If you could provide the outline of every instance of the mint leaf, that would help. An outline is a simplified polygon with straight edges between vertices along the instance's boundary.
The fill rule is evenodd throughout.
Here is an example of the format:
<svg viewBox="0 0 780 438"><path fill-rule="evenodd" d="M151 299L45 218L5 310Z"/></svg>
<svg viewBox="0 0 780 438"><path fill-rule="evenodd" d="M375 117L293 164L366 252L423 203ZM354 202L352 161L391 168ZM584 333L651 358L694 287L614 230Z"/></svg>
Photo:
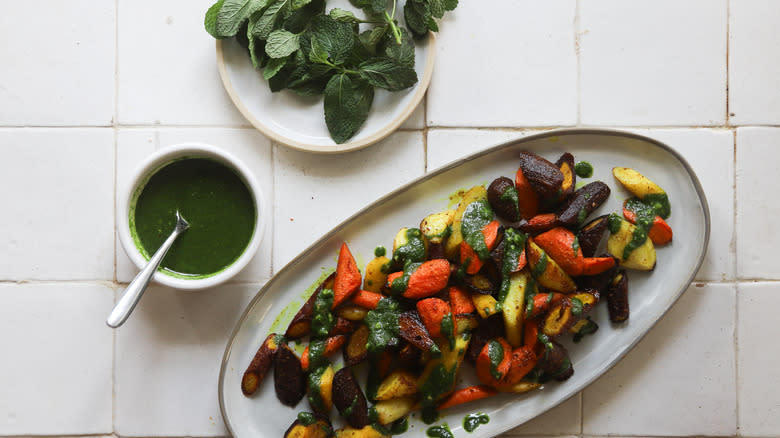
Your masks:
<svg viewBox="0 0 780 438"><path fill-rule="evenodd" d="M431 16L428 20L428 29L432 31L437 32L439 31L438 25L434 18L432 17Z"/></svg>
<svg viewBox="0 0 780 438"><path fill-rule="evenodd" d="M455 9L458 5L458 0L442 0L443 4L444 7L446 11L451 11Z"/></svg>
<svg viewBox="0 0 780 438"><path fill-rule="evenodd" d="M246 36L248 43L248 50L252 64L255 69L259 68L265 60L266 55L265 54L264 44L262 41L258 41L253 35L255 26L256 26L259 19L262 15L262 11L257 11L249 18L246 30Z"/></svg>
<svg viewBox="0 0 780 438"><path fill-rule="evenodd" d="M280 29L272 32L267 39L265 47L266 54L271 58L283 58L293 53L299 49L300 45L300 35L284 30Z"/></svg>
<svg viewBox="0 0 780 438"><path fill-rule="evenodd" d="M359 41L364 48L372 54L376 54L376 50L377 46L382 40L386 33L388 28L386 24L382 26L377 26L369 30L360 33L358 37Z"/></svg>
<svg viewBox="0 0 780 438"><path fill-rule="evenodd" d="M352 12L337 8L335 8L329 11L329 16L335 20L341 22L358 24L360 21Z"/></svg>
<svg viewBox="0 0 780 438"><path fill-rule="evenodd" d="M252 35L259 39L266 40L272 31L277 28L282 19L290 16L292 12L291 7L291 0L275 0L262 14L253 28Z"/></svg>
<svg viewBox="0 0 780 438"><path fill-rule="evenodd" d="M436 18L442 18L444 14L445 10L443 0L429 0L430 10L432 15Z"/></svg>
<svg viewBox="0 0 780 438"><path fill-rule="evenodd" d="M253 13L265 7L268 0L225 0L216 15L214 29L216 34L222 37L231 37L236 35L243 22L249 18Z"/></svg>
<svg viewBox="0 0 780 438"><path fill-rule="evenodd" d="M400 65L388 58L376 58L359 64L359 70L360 76L374 86L392 91L398 91L410 87L418 81L415 69Z"/></svg>
<svg viewBox="0 0 780 438"><path fill-rule="evenodd" d="M420 0L407 0L404 6L404 18L409 29L414 37L419 39L427 35L429 22L431 18L431 11L428 3Z"/></svg>
<svg viewBox="0 0 780 438"><path fill-rule="evenodd" d="M300 33L304 31L313 17L323 13L325 9L325 0L313 0L305 6L295 10L293 12L283 23L283 28L293 33Z"/></svg>
<svg viewBox="0 0 780 438"><path fill-rule="evenodd" d="M414 68L415 60L415 47L414 42L409 33L405 28L400 28L402 39L402 43L398 45L392 35L388 34L385 40L385 49L384 51L388 58L393 60L400 65L407 67Z"/></svg>
<svg viewBox="0 0 780 438"><path fill-rule="evenodd" d="M285 66L288 60L288 57L282 57L280 58L273 58L269 59L264 69L262 74L264 79L269 80L281 71Z"/></svg>
<svg viewBox="0 0 780 438"><path fill-rule="evenodd" d="M354 46L355 39L353 29L351 24L337 21L331 17L326 15L319 15L314 18L311 23L312 45L312 53L320 63L323 58L329 59L331 63L338 65L343 64L348 57Z"/></svg>
<svg viewBox="0 0 780 438"><path fill-rule="evenodd" d="M218 34L216 28L216 24L217 16L222 7L226 0L219 0L208 9L205 15L204 22L204 26L207 32L215 38L219 39L223 37Z"/></svg>
<svg viewBox="0 0 780 438"><path fill-rule="evenodd" d="M366 120L374 97L373 87L366 81L358 78L353 79L346 74L342 73L333 76L328 82L324 91L324 111L326 124L330 134L334 141L339 144L343 143L353 136Z"/></svg>
<svg viewBox="0 0 780 438"><path fill-rule="evenodd" d="M310 3L311 3L312 0L292 0L292 2L291 6L293 10L295 10L299 9L304 6L305 6Z"/></svg>
<svg viewBox="0 0 780 438"><path fill-rule="evenodd" d="M370 15L377 15L381 14L387 10L388 4L388 0L350 0L350 3L357 7L362 9Z"/></svg>

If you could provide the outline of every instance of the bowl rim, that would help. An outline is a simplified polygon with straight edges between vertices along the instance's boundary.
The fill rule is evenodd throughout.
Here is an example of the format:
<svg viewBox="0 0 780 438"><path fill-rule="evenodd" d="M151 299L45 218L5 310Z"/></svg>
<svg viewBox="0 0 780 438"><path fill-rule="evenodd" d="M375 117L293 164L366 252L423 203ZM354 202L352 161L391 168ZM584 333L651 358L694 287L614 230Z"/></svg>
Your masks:
<svg viewBox="0 0 780 438"><path fill-rule="evenodd" d="M144 159L134 170L128 182L120 192L116 212L117 233L125 253L140 271L148 261L142 254L134 242L130 228L130 208L136 194L152 175L167 165L179 159L194 158L205 158L212 159L230 168L246 185L252 195L256 211L256 221L252 236L244 251L234 262L224 269L210 276L190 279L176 277L157 270L153 276L155 283L182 290L198 290L216 286L232 278L245 267L254 257L262 241L267 220L267 212L263 191L248 167L232 154L210 144L195 142L184 142L162 147Z"/></svg>

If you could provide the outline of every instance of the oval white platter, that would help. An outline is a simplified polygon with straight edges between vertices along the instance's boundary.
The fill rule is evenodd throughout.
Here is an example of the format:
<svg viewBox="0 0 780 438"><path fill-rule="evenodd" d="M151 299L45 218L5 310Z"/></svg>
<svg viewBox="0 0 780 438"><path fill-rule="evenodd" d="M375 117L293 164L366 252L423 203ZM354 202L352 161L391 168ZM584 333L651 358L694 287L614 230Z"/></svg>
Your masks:
<svg viewBox="0 0 780 438"><path fill-rule="evenodd" d="M321 153L338 153L360 149L382 140L398 128L412 113L421 101L430 83L434 66L436 35L430 32L424 40L416 42L415 65L418 81L412 88L396 92L376 89L373 103L366 122L350 140L342 144L335 143L330 137L325 123L322 96L300 97L288 90L272 93L260 71L254 69L246 52L234 38L216 41L217 66L224 86L230 98L242 114L254 127L273 140L298 150ZM345 0L330 0L328 4L328 10L336 7L354 12L360 17L364 14ZM397 19L403 24L403 6L406 1L400 0L397 7Z"/></svg>
<svg viewBox="0 0 780 438"><path fill-rule="evenodd" d="M335 268L339 245L346 240L362 269L379 244L391 249L393 237L401 226L416 227L425 215L447 209L450 194L476 184L488 184L498 176L513 177L518 165L517 152L527 150L554 161L565 151L571 152L577 161L586 160L594 165L594 178L579 181L603 180L613 190L609 200L590 216L620 211L623 201L630 196L612 177L611 168L617 166L634 167L667 190L673 209L669 222L674 232L674 242L658 249L657 266L652 273L629 272L630 319L622 325L611 325L605 304L597 306L592 314L600 329L577 344L567 343L575 372L568 381L547 383L542 390L522 395L503 394L447 410L436 424L447 422L456 436L476 438L494 436L526 422L571 397L603 374L630 350L670 308L690 284L702 262L709 238L710 224L707 202L695 173L683 158L671 148L657 141L628 133L590 130L562 130L531 136L496 146L462 159L411 182L366 207L331 231L281 269L257 294L236 326L224 354L219 383L220 406L227 427L235 438L266 437L280 438L299 412L311 409L305 399L294 409L281 405L276 398L271 371L254 397L245 397L239 388L242 374L278 316L287 306L288 312L276 324L281 333L306 297L305 292L326 270ZM490 415L490 422L469 435L462 428L463 416L476 410ZM410 429L405 436L422 436L426 427L416 415L410 418ZM460 375L474 374L472 367L465 365ZM334 410L331 417L338 418Z"/></svg>

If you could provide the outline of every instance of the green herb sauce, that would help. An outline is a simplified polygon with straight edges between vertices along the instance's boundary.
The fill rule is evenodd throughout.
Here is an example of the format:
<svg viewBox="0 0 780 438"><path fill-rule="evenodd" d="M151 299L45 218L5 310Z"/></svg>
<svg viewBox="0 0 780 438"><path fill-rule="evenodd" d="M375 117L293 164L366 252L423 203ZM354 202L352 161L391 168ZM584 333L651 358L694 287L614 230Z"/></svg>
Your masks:
<svg viewBox="0 0 780 438"><path fill-rule="evenodd" d="M490 419L488 415L480 412L478 413L470 414L464 417L463 424L464 430L471 433L479 427L479 425L488 424Z"/></svg>
<svg viewBox="0 0 780 438"><path fill-rule="evenodd" d="M623 219L618 215L614 213L611 213L608 218L608 228L611 234L615 234L620 230L622 223Z"/></svg>
<svg viewBox="0 0 780 438"><path fill-rule="evenodd" d="M137 247L147 259L158 249L175 228L177 209L190 225L189 229L176 240L163 260L160 269L173 275L185 277L206 277L220 272L236 261L245 250L253 235L257 214L253 197L246 185L234 172L224 165L213 160L198 158L189 158L175 161L156 172L142 188L130 212L130 228Z"/></svg>
<svg viewBox="0 0 780 438"><path fill-rule="evenodd" d="M409 263L425 262L425 245L422 239L421 231L417 228L409 228L406 232L406 236L407 240L405 244L400 246L394 250L392 261L398 266L404 266Z"/></svg>
<svg viewBox="0 0 780 438"><path fill-rule="evenodd" d="M320 388L320 383L322 375L327 368L327 366L321 366L307 374L307 383L308 389L307 393L309 402L314 409L319 412L324 412L326 411L324 402L321 395Z"/></svg>
<svg viewBox="0 0 780 438"><path fill-rule="evenodd" d="M519 196L517 191L514 186L510 186L500 195L499 199L502 201L511 203L513 207L516 214L519 215L520 212L519 207Z"/></svg>
<svg viewBox="0 0 780 438"><path fill-rule="evenodd" d="M411 276L423 263L419 263L414 262L410 263L407 263L404 268L403 275L395 279L392 283L390 289L392 295L397 297L401 295L405 292L408 287L408 283Z"/></svg>
<svg viewBox="0 0 780 438"><path fill-rule="evenodd" d="M455 335L454 331L453 314L449 313L443 317L440 326L441 333L448 339L450 348L451 350L455 348Z"/></svg>
<svg viewBox="0 0 780 438"><path fill-rule="evenodd" d="M382 246L377 246L374 251L375 258L376 257L381 257L386 255L386 249Z"/></svg>
<svg viewBox="0 0 780 438"><path fill-rule="evenodd" d="M490 360L490 373L493 378L499 381L503 376L498 369L498 365L499 366L504 357L504 349L500 342L491 339L488 343L488 356Z"/></svg>
<svg viewBox="0 0 780 438"><path fill-rule="evenodd" d="M534 278L539 278L544 272L547 266L548 261L546 252L542 252L541 256L536 264L533 269L532 274Z"/></svg>
<svg viewBox="0 0 780 438"><path fill-rule="evenodd" d="M340 412L343 417L348 417L353 413L354 409L356 406L359 399L359 398L358 394L357 396L356 394L351 403L344 411Z"/></svg>
<svg viewBox="0 0 780 438"><path fill-rule="evenodd" d="M429 407L425 407L421 412L421 417L422 421L426 424L431 424L435 422L439 419L439 413L433 405Z"/></svg>
<svg viewBox="0 0 780 438"><path fill-rule="evenodd" d="M593 171L594 171L593 167L590 162L585 161L581 161L575 164L575 172L579 177L584 178L589 178L593 176Z"/></svg>
<svg viewBox="0 0 780 438"><path fill-rule="evenodd" d="M318 294L314 304L313 315L311 322L311 332L313 337L320 338L326 337L336 321L330 310L333 305L334 299L334 292L330 289L324 289Z"/></svg>
<svg viewBox="0 0 780 438"><path fill-rule="evenodd" d="M582 207L578 213L577 220L577 224L579 225L583 224L586 219L587 219L588 213L585 207Z"/></svg>
<svg viewBox="0 0 780 438"><path fill-rule="evenodd" d="M426 436L433 438L454 438L453 434L446 423L442 425L435 426L429 427L426 431Z"/></svg>
<svg viewBox="0 0 780 438"><path fill-rule="evenodd" d="M432 371L420 387L420 392L422 397L421 404L424 408L430 408L435 410L435 404L438 397L452 390L455 383L457 365L448 370L444 364L438 364Z"/></svg>
<svg viewBox="0 0 780 438"><path fill-rule="evenodd" d="M327 339L318 339L312 340L309 344L309 369L314 369L318 368L326 363L327 361L324 355L325 350L327 342Z"/></svg>
<svg viewBox="0 0 780 438"><path fill-rule="evenodd" d="M670 216L671 212L671 208L670 203L668 197L666 193L661 193L659 194L649 194L645 196L641 202L649 206L654 210L656 215L660 216L664 219L666 219Z"/></svg>
<svg viewBox="0 0 780 438"><path fill-rule="evenodd" d="M317 421L315 415L309 412L300 412L297 416L298 421L304 426L308 426L315 423Z"/></svg>
<svg viewBox="0 0 780 438"><path fill-rule="evenodd" d="M369 329L369 337L367 343L367 348L370 353L377 353L382 351L389 345L394 345L397 341L399 330L399 325L398 320L400 313L400 305L393 298L382 298L378 303L376 308L368 312L365 318L365 322Z"/></svg>
<svg viewBox="0 0 780 438"><path fill-rule="evenodd" d="M524 250L527 237L527 235L513 228L507 228L504 235L504 253L501 268L502 279L499 291L498 303L503 303L509 291L510 285L510 273L516 270L520 256Z"/></svg>
<svg viewBox="0 0 780 438"><path fill-rule="evenodd" d="M392 423L392 425L390 429L391 435L399 435L407 432L409 427L407 418L403 418Z"/></svg>
<svg viewBox="0 0 780 438"><path fill-rule="evenodd" d="M657 214L655 208L644 203L636 198L630 198L626 204L625 208L634 212L636 217L634 230L632 234L632 240L625 246L622 258L627 259L634 250L642 246L648 238L648 233L654 221Z"/></svg>
<svg viewBox="0 0 780 438"><path fill-rule="evenodd" d="M580 245L577 237L575 235L575 237L572 244L572 249L575 257L576 257L580 248Z"/></svg>
<svg viewBox="0 0 780 438"><path fill-rule="evenodd" d="M461 231L463 238L475 252L481 260L485 260L489 257L489 253L482 230L489 223L493 220L493 213L487 200L481 200L475 201L468 205L465 210L462 218Z"/></svg>
<svg viewBox="0 0 780 438"><path fill-rule="evenodd" d="M571 302L572 314L576 316L580 316L583 312L583 306L584 306L581 300L577 298L571 298Z"/></svg>

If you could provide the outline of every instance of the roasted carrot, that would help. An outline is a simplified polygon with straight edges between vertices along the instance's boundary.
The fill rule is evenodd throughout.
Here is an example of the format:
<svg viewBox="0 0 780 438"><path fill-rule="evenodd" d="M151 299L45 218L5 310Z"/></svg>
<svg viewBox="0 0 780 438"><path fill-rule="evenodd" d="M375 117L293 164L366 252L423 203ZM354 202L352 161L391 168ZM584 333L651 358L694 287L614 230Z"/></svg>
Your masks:
<svg viewBox="0 0 780 438"><path fill-rule="evenodd" d="M537 356L542 352L540 343L538 339L538 324L535 320L526 319L524 323L524 329L523 333L524 337L524 341L523 346L530 348Z"/></svg>
<svg viewBox="0 0 780 438"><path fill-rule="evenodd" d="M524 377L535 367L538 360L539 359L531 347L523 346L514 349L512 352L510 369L501 384L513 385L520 381Z"/></svg>
<svg viewBox="0 0 780 438"><path fill-rule="evenodd" d="M526 223L521 225L520 229L524 232L534 235L550 230L560 225L558 218L555 213L548 213L532 216Z"/></svg>
<svg viewBox="0 0 780 438"><path fill-rule="evenodd" d="M357 323L338 316L336 316L336 320L332 327L328 333L328 336L343 335L347 335L352 333L357 328Z"/></svg>
<svg viewBox="0 0 780 438"><path fill-rule="evenodd" d="M440 404L438 405L437 410L444 409L482 399L495 395L498 391L486 385L476 385L456 390Z"/></svg>
<svg viewBox="0 0 780 438"><path fill-rule="evenodd" d="M509 371L511 366L512 346L504 339L500 337L488 341L483 348L477 358L476 365L476 374L481 383L492 386L499 385Z"/></svg>
<svg viewBox="0 0 780 438"><path fill-rule="evenodd" d="M389 374L391 363L392 365L393 354L388 350L384 350L379 356L377 363L377 368L380 378L385 378Z"/></svg>
<svg viewBox="0 0 780 438"><path fill-rule="evenodd" d="M346 244L342 243L338 259L335 279L334 284L334 300L332 308L336 307L344 302L357 292L362 282L361 275L354 258Z"/></svg>
<svg viewBox="0 0 780 438"><path fill-rule="evenodd" d="M665 220L659 216L656 216L648 232L648 236L655 245L663 245L670 242L674 236L671 228ZM632 211L624 207L623 212L624 218L633 224L636 224L636 214Z"/></svg>
<svg viewBox="0 0 780 438"><path fill-rule="evenodd" d="M445 259L434 259L423 263L411 274L405 288L400 292L405 298L414 299L419 299L428 297L440 291L446 287L449 279L450 271L450 263ZM403 277L404 272L396 272L387 276L388 287L392 289L394 281Z"/></svg>
<svg viewBox="0 0 780 438"><path fill-rule="evenodd" d="M383 296L381 294L364 290L360 290L353 296L352 301L353 303L358 305L367 309L375 309L377 305Z"/></svg>
<svg viewBox="0 0 780 438"><path fill-rule="evenodd" d="M442 329L441 327L443 319L448 315L452 316L452 309L448 303L438 298L427 298L417 302L416 307L421 320L431 336L434 337L442 336Z"/></svg>
<svg viewBox="0 0 780 438"><path fill-rule="evenodd" d="M541 293L534 295L532 302L532 306L529 313L527 308L526 310L526 318L533 318L543 314L552 307L562 301L565 296L560 293L549 292L551 293Z"/></svg>
<svg viewBox="0 0 780 438"><path fill-rule="evenodd" d="M449 288L449 295L450 305L453 315L469 314L475 311L475 309L470 293L459 287L453 286Z"/></svg>
<svg viewBox="0 0 780 438"><path fill-rule="evenodd" d="M525 219L529 219L536 215L539 209L539 196L533 189L530 183L525 176L521 168L518 168L515 177L515 186L518 193L518 201L521 217Z"/></svg>
<svg viewBox="0 0 780 438"><path fill-rule="evenodd" d="M556 227L538 235L532 240L543 250L568 274L572 276L577 276L582 275L583 265L583 254L577 242L574 233L563 227Z"/></svg>
<svg viewBox="0 0 780 438"><path fill-rule="evenodd" d="M345 335L335 335L337 336L332 336L326 339L324 349L322 354L324 357L328 357L339 351L346 342L347 338ZM309 355L309 344L304 349L301 358L301 365L304 371L308 370L310 364Z"/></svg>
<svg viewBox="0 0 780 438"><path fill-rule="evenodd" d="M461 264L469 263L465 273L472 275L477 273L482 267L484 263L470 245L464 240L460 245L460 260ZM489 251L496 247L498 239L498 231L500 227L500 221L494 220L487 224L481 231L483 235L486 247Z"/></svg>
<svg viewBox="0 0 780 438"><path fill-rule="evenodd" d="M612 268L615 264L615 259L611 257L593 257L589 258L584 258L582 262L582 274L590 276L600 274Z"/></svg>
<svg viewBox="0 0 780 438"><path fill-rule="evenodd" d="M257 352L243 375L241 387L244 394L248 396L255 392L269 370L279 346L280 336L275 333L271 333L266 338Z"/></svg>

